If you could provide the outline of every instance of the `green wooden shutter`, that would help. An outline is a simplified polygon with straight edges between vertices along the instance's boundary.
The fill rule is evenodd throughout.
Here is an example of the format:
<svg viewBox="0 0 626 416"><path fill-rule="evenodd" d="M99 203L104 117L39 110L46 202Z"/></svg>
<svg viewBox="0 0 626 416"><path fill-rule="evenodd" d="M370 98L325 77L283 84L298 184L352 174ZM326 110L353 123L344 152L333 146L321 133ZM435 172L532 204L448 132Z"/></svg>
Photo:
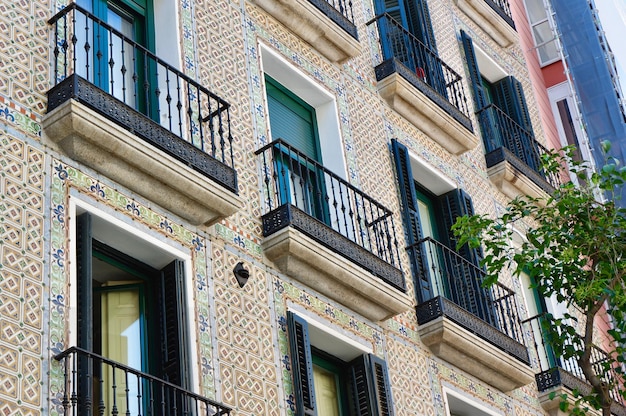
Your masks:
<svg viewBox="0 0 626 416"><path fill-rule="evenodd" d="M482 249L471 249L466 245L456 249L458 239L454 235L451 228L459 216L474 215L473 205L470 196L460 189L455 189L439 197L439 202L441 214L441 224L444 237L444 243L453 251L457 252L465 261L452 255L446 267L452 275L447 278L447 288L448 295L455 303L489 323L496 326L496 322L493 302L490 290L482 287L483 271L479 264L482 257Z"/></svg>
<svg viewBox="0 0 626 416"><path fill-rule="evenodd" d="M476 111L480 110L488 104L488 100L485 92L483 88L482 81L471 37L468 36L465 31L461 30L461 37L465 54L466 61L468 69L469 78L473 92L474 102Z"/></svg>
<svg viewBox="0 0 626 416"><path fill-rule="evenodd" d="M184 262L180 260L175 260L160 271L160 285L156 285L159 309L161 368L161 377L165 380L185 388L190 388L189 375L190 375L189 366L188 350L187 316L185 304Z"/></svg>
<svg viewBox="0 0 626 416"><path fill-rule="evenodd" d="M522 85L514 76L508 76L493 84L492 89L494 96L494 103L503 110L515 121L521 126L532 134L533 130L531 121Z"/></svg>
<svg viewBox="0 0 626 416"><path fill-rule="evenodd" d="M77 313L78 317L77 328L78 347L94 353L93 334L93 304L92 261L92 217L88 212L77 216L76 233L77 285ZM91 378L81 376L78 385L78 408L80 414L89 414L92 410L92 393ZM78 361L79 374L93 375L93 364L90 359L84 356L79 356Z"/></svg>
<svg viewBox="0 0 626 416"><path fill-rule="evenodd" d="M291 93L277 81L266 75L266 86L271 132L273 140L281 138L304 154L308 157L320 163L321 159L316 130L315 109Z"/></svg>
<svg viewBox="0 0 626 416"><path fill-rule="evenodd" d="M315 401L315 397L313 377L312 358L308 332L308 325L306 321L292 312L288 312L287 315L293 379L294 383L294 390L296 405L296 416L313 415L317 415Z"/></svg>
<svg viewBox="0 0 626 416"><path fill-rule="evenodd" d="M428 6L427 4L427 0L404 0L408 12L409 20L409 30L417 37L432 51L436 53L437 51L436 43Z"/></svg>
<svg viewBox="0 0 626 416"><path fill-rule="evenodd" d="M419 303L432 298L432 289L427 270L427 260L424 252L415 244L423 238L418 211L417 198L412 171L410 163L410 157L407 148L395 139L392 139L392 150L394 157L396 167L402 205L403 223L404 221L407 250L411 262L413 278L416 285L416 292Z"/></svg>
<svg viewBox="0 0 626 416"><path fill-rule="evenodd" d="M357 416L394 416L393 407L388 373L385 361L372 354L366 354L358 357L349 364L350 384L350 388L353 404L352 403L353 413Z"/></svg>
<svg viewBox="0 0 626 416"><path fill-rule="evenodd" d="M513 153L535 171L539 172L541 168L538 145L534 137L532 125L522 85L517 79L512 76L508 76L497 82L492 87L494 102L501 109L512 119L525 130L521 131L514 130L505 135L504 145Z"/></svg>
<svg viewBox="0 0 626 416"><path fill-rule="evenodd" d="M93 311L92 256L92 219L90 213L84 213L77 217L77 225L76 234L77 240L76 244L78 297L77 301L78 313L78 346L89 351L93 351Z"/></svg>

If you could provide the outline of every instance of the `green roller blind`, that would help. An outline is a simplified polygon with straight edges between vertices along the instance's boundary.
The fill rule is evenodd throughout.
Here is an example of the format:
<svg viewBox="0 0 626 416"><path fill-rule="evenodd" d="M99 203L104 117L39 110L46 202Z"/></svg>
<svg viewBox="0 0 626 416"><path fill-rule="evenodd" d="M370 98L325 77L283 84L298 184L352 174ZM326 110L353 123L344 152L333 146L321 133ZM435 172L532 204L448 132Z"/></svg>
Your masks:
<svg viewBox="0 0 626 416"><path fill-rule="evenodd" d="M266 75L266 84L271 134L273 140L282 139L310 158L321 163L318 140L317 141L315 109L290 92L279 83Z"/></svg>

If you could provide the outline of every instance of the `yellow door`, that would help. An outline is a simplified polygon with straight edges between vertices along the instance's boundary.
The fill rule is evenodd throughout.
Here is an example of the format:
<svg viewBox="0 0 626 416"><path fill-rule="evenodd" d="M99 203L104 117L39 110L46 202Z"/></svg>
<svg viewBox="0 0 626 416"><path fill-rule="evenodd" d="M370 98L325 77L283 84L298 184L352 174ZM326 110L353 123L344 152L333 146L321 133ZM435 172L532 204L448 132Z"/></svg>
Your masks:
<svg viewBox="0 0 626 416"><path fill-rule="evenodd" d="M316 404L317 402L318 415L331 416L339 416L339 405L338 388L335 374L324 369L314 364L313 371L315 392Z"/></svg>
<svg viewBox="0 0 626 416"><path fill-rule="evenodd" d="M121 363L138 370L142 370L142 342L140 298L139 290L135 289L110 290L101 293L101 317L102 355L114 361ZM115 406L120 413L128 411L132 414L138 414L140 399L138 399L139 387L139 380L135 376L130 374L126 375L123 371L117 370L114 375L112 369L107 368L107 372L103 375L105 386L116 386L115 389L105 388L105 407L110 410Z"/></svg>

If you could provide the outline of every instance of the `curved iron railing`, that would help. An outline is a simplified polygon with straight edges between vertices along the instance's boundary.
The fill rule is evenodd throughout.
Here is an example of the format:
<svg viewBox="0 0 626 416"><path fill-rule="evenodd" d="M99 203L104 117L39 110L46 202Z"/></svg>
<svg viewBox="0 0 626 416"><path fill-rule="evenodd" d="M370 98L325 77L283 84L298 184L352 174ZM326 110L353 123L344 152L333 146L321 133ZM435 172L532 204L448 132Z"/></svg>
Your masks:
<svg viewBox="0 0 626 416"><path fill-rule="evenodd" d="M461 76L457 73L438 56L437 52L432 50L387 13L375 17L366 24L370 25L376 23L379 31L382 54L382 61L394 59L402 64L420 80L431 88L437 94L467 117L470 117ZM382 62L375 62L376 66Z"/></svg>
<svg viewBox="0 0 626 416"><path fill-rule="evenodd" d="M485 276L484 270L463 257L453 250L430 237L426 237L406 249L415 251L414 258L419 259L418 271L420 275L427 279L430 286L430 293L431 297L441 296L449 300L500 331L521 344L525 344L521 328L521 320L519 315L515 292L499 282L488 288L483 287ZM421 299L425 302L431 299Z"/></svg>
<svg viewBox="0 0 626 416"><path fill-rule="evenodd" d="M291 204L391 265L400 268L397 240L391 211L375 200L336 174L283 140L279 139L264 146L254 153L260 155L266 204L268 212L286 204Z"/></svg>
<svg viewBox="0 0 626 416"><path fill-rule="evenodd" d="M86 415L123 414L129 416L152 415L203 415L207 416L230 415L231 408L148 374L96 354L74 346L53 357L62 364L64 379L64 390L61 400L65 415Z"/></svg>
<svg viewBox="0 0 626 416"><path fill-rule="evenodd" d="M572 375L583 382L588 383L580 366L575 358L566 359L556 352L550 344L548 340L548 336L546 332L545 326L549 324L545 312L523 320L522 324L529 327L532 334L534 351L536 351L538 364L538 380L549 379L553 377L542 377L557 369L561 369ZM610 396L616 402L624 406L626 403L620 393L623 383L617 372L613 371L605 372L605 366L610 358L607 352L596 346L592 346L591 357L592 366L596 367L597 374L605 374L606 377L605 382L611 385ZM575 351L583 351L583 344L571 344ZM538 385L539 389L554 387L550 385L544 386ZM567 386L572 388L577 386Z"/></svg>
<svg viewBox="0 0 626 416"><path fill-rule="evenodd" d="M541 156L549 151L537 141L531 131L526 130L501 109L493 104L489 104L476 112L481 127L482 135L486 154L500 148L505 148L535 172L550 185L554 188L558 188L560 181L559 176L551 173L547 175L541 166Z"/></svg>
<svg viewBox="0 0 626 416"><path fill-rule="evenodd" d="M53 27L53 66L54 86L72 75L78 75L130 107L148 117L180 138L190 143L231 168L234 166L230 118L230 104L151 52L143 46L120 32L75 3L71 3L48 20Z"/></svg>

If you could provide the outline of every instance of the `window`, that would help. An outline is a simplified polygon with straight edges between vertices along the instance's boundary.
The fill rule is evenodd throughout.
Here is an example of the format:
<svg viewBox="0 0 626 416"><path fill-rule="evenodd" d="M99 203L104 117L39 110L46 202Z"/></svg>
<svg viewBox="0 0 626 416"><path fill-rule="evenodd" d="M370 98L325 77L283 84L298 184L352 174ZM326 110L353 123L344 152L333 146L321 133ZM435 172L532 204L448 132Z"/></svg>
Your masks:
<svg viewBox="0 0 626 416"><path fill-rule="evenodd" d="M549 20L546 8L544 4L544 0L524 0L526 8L527 14L540 63L544 66L560 59L556 41L556 38Z"/></svg>
<svg viewBox="0 0 626 416"><path fill-rule="evenodd" d="M387 13L420 41L433 51L437 50L427 2L426 0L375 0L375 6L377 14ZM382 48L392 47L391 43L385 43ZM380 37L387 39L384 35Z"/></svg>
<svg viewBox="0 0 626 416"><path fill-rule="evenodd" d="M321 167L344 179L347 177L336 102L334 96L266 46L260 45L262 66L264 72L265 90L271 140L282 139L286 144L275 147L273 157L279 182L277 192L282 203L291 203L305 212L336 229L342 228L335 223L344 219L333 215L330 219L326 199L327 190L333 187L328 184Z"/></svg>
<svg viewBox="0 0 626 416"><path fill-rule="evenodd" d="M172 102L182 97L173 97L165 93L173 88L175 77L159 66L153 58L144 54L142 47L156 55L163 61L180 69L179 34L175 24L178 11L176 3L166 0L78 0L77 4L104 24L97 23L78 14L76 25L81 29L76 31L78 50L75 67L76 73L138 111L147 115L167 128L180 125L183 132L187 122L180 112L172 111ZM88 50L82 45L89 45Z"/></svg>
<svg viewBox="0 0 626 416"><path fill-rule="evenodd" d="M588 149L583 145L585 136L580 123L576 110L575 100L567 83L561 83L548 89L548 95L555 120L562 146L571 145L575 146L576 150L574 156L576 160L593 160ZM571 180L578 180L574 176Z"/></svg>
<svg viewBox="0 0 626 416"><path fill-rule="evenodd" d="M189 354L190 347L187 318L184 262L159 248L142 241L129 232L117 228L88 212L82 212L76 219L77 320L77 343L78 347L187 389L190 385L191 372ZM83 383L78 386L79 397L91 397L92 404L102 400L106 409L118 408L133 414L144 414L155 400L181 400L173 397L160 397L157 386L133 375L123 373L106 366L95 366L92 361L91 367L84 363L81 372Z"/></svg>
<svg viewBox="0 0 626 416"><path fill-rule="evenodd" d="M438 58L436 43L429 12L427 0L376 0L375 5L377 15L387 14L388 18L383 18L379 23L382 52L385 59L395 58L403 64L420 79L428 84L444 97L448 96L447 83L443 71L441 62Z"/></svg>
<svg viewBox="0 0 626 416"><path fill-rule="evenodd" d="M450 229L459 215L473 215L473 205L470 196L448 181L434 173L425 163L416 161L410 156L407 147L393 139L392 146L397 171L403 210L403 219L409 255L411 260L416 289L418 303L423 303L437 296L443 296L484 320L495 325L496 320L490 291L482 287L482 269L478 266L483 253L479 250L469 249L466 245L457 251L456 245L457 239Z"/></svg>
<svg viewBox="0 0 626 416"><path fill-rule="evenodd" d="M474 102L481 129L485 150L488 153L500 147L506 148L536 172L540 171L539 147L534 137L531 120L522 85L515 77L507 74L483 51L474 47L472 39L462 30L461 36L466 58L470 81L473 90Z"/></svg>
<svg viewBox="0 0 626 416"><path fill-rule="evenodd" d="M317 327L310 330L307 320L289 310L288 315L288 327L297 415L342 416L370 415L383 416L394 416L386 362L372 354L365 354L346 345L341 352L343 342L338 339L330 341L312 333L315 328L318 335L320 331Z"/></svg>
<svg viewBox="0 0 626 416"><path fill-rule="evenodd" d="M81 74L91 80L98 86L132 107L144 110L146 99L146 92L143 86L147 75L155 71L144 70L144 66L149 64L143 55L131 46L129 41L145 47L150 51L154 51L154 16L152 4L152 0L79 0L78 4L86 9L108 26L104 26L94 23L90 29L93 39L89 42L91 46L92 56L79 56L87 62L77 67L84 71L88 68L91 72ZM79 36L84 36L90 32L79 31Z"/></svg>
<svg viewBox="0 0 626 416"><path fill-rule="evenodd" d="M281 139L285 141L288 146L280 144L276 146L274 153L275 169L279 177L279 192L282 202L291 203L308 214L324 222L328 222L328 211L326 205L323 175L319 168L322 164L315 109L268 75L265 76L271 134L274 140Z"/></svg>

